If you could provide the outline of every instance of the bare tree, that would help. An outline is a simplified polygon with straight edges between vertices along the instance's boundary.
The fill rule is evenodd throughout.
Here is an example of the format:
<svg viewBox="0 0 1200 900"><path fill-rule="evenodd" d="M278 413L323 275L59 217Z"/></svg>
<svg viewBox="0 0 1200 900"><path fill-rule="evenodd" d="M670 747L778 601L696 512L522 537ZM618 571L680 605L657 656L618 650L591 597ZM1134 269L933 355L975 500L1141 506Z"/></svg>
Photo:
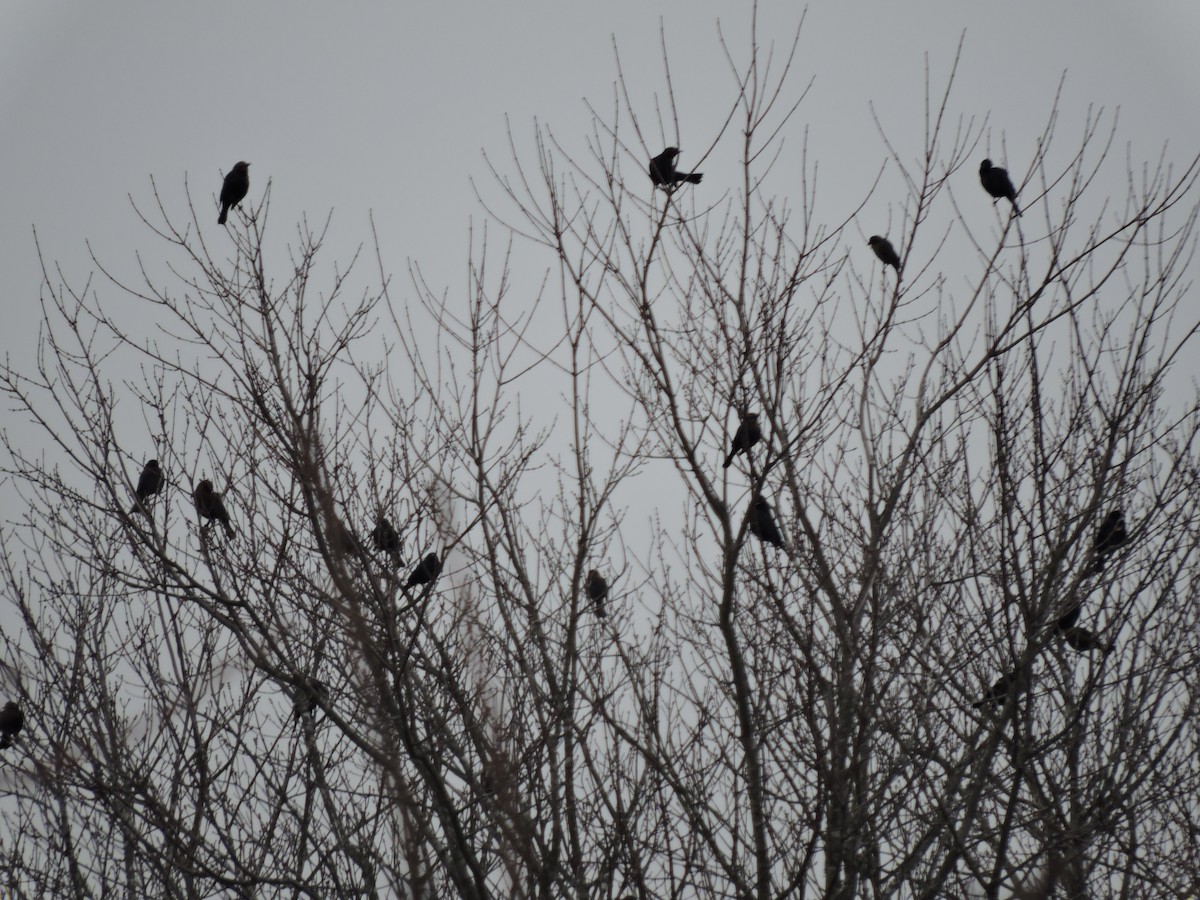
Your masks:
<svg viewBox="0 0 1200 900"><path fill-rule="evenodd" d="M103 286L76 286L46 265L42 353L37 371L0 370L0 386L33 432L5 432L6 470L24 505L4 534L4 685L26 712L25 728L3 758L4 879L15 896L801 897L1182 894L1197 890L1195 689L1199 610L1193 600L1200 407L1184 364L1197 324L1186 302L1195 239L1197 163L1132 169L1123 199L1102 193L1115 128L1090 115L1069 155L1061 156L1057 108L1038 146L1005 158L1025 216L989 202L974 167L989 152L987 124L956 116L950 90L926 86L927 132L919 149L880 139L890 163L870 191L897 181L904 278L885 277L849 211L832 226L817 222L808 161L784 145L805 92L792 87L799 35L781 56L723 45L733 76L728 115L710 147L740 142L739 169L656 192L646 163L679 139L673 112L651 133L625 80L579 155L542 129L479 189L490 223L473 236L468 284L446 292L414 265L403 297L379 263L327 264L324 229L303 228L287 253L267 238L270 190L243 203L246 224L220 233L158 200L142 215L159 251L135 284L95 260ZM1111 509L1123 510L1129 534L1095 573L1097 529ZM233 534L200 517L191 493L206 478L222 497ZM767 189L778 160L803 167L806 188L795 202ZM139 471L158 458L164 488L130 513ZM721 467L741 420L755 411L762 437ZM1068 643L1058 621L1076 607L1095 644ZM781 541L757 541L759 498L772 510ZM583 586L593 569L607 583L604 619ZM371 528L393 522L401 545L378 548Z"/></svg>

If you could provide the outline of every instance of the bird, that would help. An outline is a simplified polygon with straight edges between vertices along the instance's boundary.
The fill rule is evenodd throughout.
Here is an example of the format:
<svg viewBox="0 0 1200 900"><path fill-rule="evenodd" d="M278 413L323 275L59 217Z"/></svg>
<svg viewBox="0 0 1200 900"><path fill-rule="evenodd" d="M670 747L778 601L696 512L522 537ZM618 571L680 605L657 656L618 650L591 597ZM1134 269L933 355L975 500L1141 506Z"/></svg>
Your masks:
<svg viewBox="0 0 1200 900"><path fill-rule="evenodd" d="M202 519L216 520L221 522L228 537L232 538L234 534L229 515L223 502L221 494L214 491L212 483L209 479L203 479L196 486L193 493L193 498L197 512Z"/></svg>
<svg viewBox="0 0 1200 900"><path fill-rule="evenodd" d="M1106 557L1110 555L1119 547L1127 542L1127 535L1123 513L1120 509L1113 509L1105 517L1098 529L1093 542L1094 558L1092 568L1093 574L1101 574L1104 570Z"/></svg>
<svg viewBox="0 0 1200 900"><path fill-rule="evenodd" d="M13 701L8 701L0 712L0 750L6 749L12 746L13 738L22 730L24 723L24 715L18 704Z"/></svg>
<svg viewBox="0 0 1200 900"><path fill-rule="evenodd" d="M294 701L294 719L298 720L303 716L311 716L323 705L329 702L329 686L318 679L301 677L296 682L297 691Z"/></svg>
<svg viewBox="0 0 1200 900"><path fill-rule="evenodd" d="M1079 653L1088 653L1098 648L1107 654L1113 649L1114 643L1105 644L1095 632L1083 627L1069 627L1063 631L1063 637L1070 646Z"/></svg>
<svg viewBox="0 0 1200 900"><path fill-rule="evenodd" d="M686 174L676 171L675 162L681 151L674 147L667 147L662 153L652 159L649 166L649 174L653 184L671 190L681 182L700 184L703 176L702 172Z"/></svg>
<svg viewBox="0 0 1200 900"><path fill-rule="evenodd" d="M762 541L780 548L784 546L782 536L774 520L770 505L764 498L760 497L753 502L749 516L748 525L750 532Z"/></svg>
<svg viewBox="0 0 1200 900"><path fill-rule="evenodd" d="M1077 601L1057 620L1055 628L1060 632L1065 632L1074 627L1079 618L1081 612L1082 602Z"/></svg>
<svg viewBox="0 0 1200 900"><path fill-rule="evenodd" d="M729 468L735 456L740 452L749 452L750 448L759 442L762 435L758 420L758 413L748 413L742 419L731 443L731 449L723 464L723 468Z"/></svg>
<svg viewBox="0 0 1200 900"><path fill-rule="evenodd" d="M136 501L129 514L146 512L144 502L151 496L156 495L161 491L163 484L163 478L160 466L156 459L151 459L145 465L139 477L135 492Z"/></svg>
<svg viewBox="0 0 1200 900"><path fill-rule="evenodd" d="M606 612L604 601L608 593L608 585L606 580L594 569L589 571L585 583L585 589L589 600L593 603L596 614L599 618L606 618Z"/></svg>
<svg viewBox="0 0 1200 900"><path fill-rule="evenodd" d="M890 265L899 273L901 266L901 261L892 244L887 238L878 235L874 235L869 238L868 243L879 260L880 260L886 265Z"/></svg>
<svg viewBox="0 0 1200 900"><path fill-rule="evenodd" d="M429 584L437 578L442 568L442 563L436 553L430 553L415 567L406 582L406 588L422 585Z"/></svg>
<svg viewBox="0 0 1200 900"><path fill-rule="evenodd" d="M1017 194L1007 172L1004 168L994 166L990 159L986 159L981 163L979 172L982 185L987 192L995 200L1005 198L1009 200L1016 216L1020 216L1021 212L1016 201Z"/></svg>
<svg viewBox="0 0 1200 900"><path fill-rule="evenodd" d="M224 178L219 198L221 209L217 223L222 225L226 223L228 211L237 206L245 197L249 190L248 162L238 161Z"/></svg>
<svg viewBox="0 0 1200 900"><path fill-rule="evenodd" d="M973 708L980 709L991 703L1001 706L1006 702L1011 690L1015 686L1017 679L1017 670L1013 670L999 678L985 693L983 699L973 704Z"/></svg>
<svg viewBox="0 0 1200 900"><path fill-rule="evenodd" d="M378 552L390 554L394 568L404 565L400 555L401 542L400 538L394 527L386 517L381 515L371 533L371 538L374 547Z"/></svg>

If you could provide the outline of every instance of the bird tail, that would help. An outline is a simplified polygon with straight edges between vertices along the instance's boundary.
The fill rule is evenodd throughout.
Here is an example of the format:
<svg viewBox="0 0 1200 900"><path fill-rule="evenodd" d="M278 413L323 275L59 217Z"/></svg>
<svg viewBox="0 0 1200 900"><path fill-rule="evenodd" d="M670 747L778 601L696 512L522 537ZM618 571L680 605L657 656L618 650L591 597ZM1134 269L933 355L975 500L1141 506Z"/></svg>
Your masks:
<svg viewBox="0 0 1200 900"><path fill-rule="evenodd" d="M607 619L607 612L602 599L595 602L595 612L598 618L603 619Z"/></svg>
<svg viewBox="0 0 1200 900"><path fill-rule="evenodd" d="M144 515L146 514L146 512L140 501L135 503L129 511L129 515L132 515L140 513Z"/></svg>
<svg viewBox="0 0 1200 900"><path fill-rule="evenodd" d="M0 750L7 749L12 746L11 738L6 735L0 738Z"/></svg>
<svg viewBox="0 0 1200 900"><path fill-rule="evenodd" d="M227 520L222 522L225 531L228 538L234 538L235 532L231 524Z"/></svg>
<svg viewBox="0 0 1200 900"><path fill-rule="evenodd" d="M692 173L685 176L684 180L692 184L700 184L702 179L703 175L702 173Z"/></svg>
<svg viewBox="0 0 1200 900"><path fill-rule="evenodd" d="M227 205L223 205L222 209L219 215L218 222L219 225L224 225L227 219L228 207Z"/></svg>
<svg viewBox="0 0 1200 900"><path fill-rule="evenodd" d="M729 468L737 452L736 448L729 453L729 454L725 459L722 467L725 469Z"/></svg>
<svg viewBox="0 0 1200 900"><path fill-rule="evenodd" d="M1097 575L1103 574L1105 565L1104 553L1100 552L1096 552L1091 569L1092 574Z"/></svg>

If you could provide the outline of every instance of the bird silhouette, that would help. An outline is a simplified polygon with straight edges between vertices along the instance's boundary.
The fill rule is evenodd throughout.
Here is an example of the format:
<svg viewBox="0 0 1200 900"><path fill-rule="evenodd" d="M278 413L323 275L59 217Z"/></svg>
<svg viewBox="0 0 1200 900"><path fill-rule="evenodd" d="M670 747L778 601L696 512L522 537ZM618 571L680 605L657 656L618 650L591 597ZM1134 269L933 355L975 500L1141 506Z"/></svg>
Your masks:
<svg viewBox="0 0 1200 900"><path fill-rule="evenodd" d="M892 266L898 273L901 267L901 261L893 246L887 238L878 235L874 235L869 238L868 243L879 260L880 260L886 265Z"/></svg>
<svg viewBox="0 0 1200 900"><path fill-rule="evenodd" d="M219 198L221 209L218 220L218 224L225 224L229 210L239 205L248 193L249 187L248 167L250 163L243 161L238 161L224 179Z"/></svg>
<svg viewBox="0 0 1200 900"><path fill-rule="evenodd" d="M1058 619L1055 626L1058 631L1064 632L1073 627L1074 627L1080 616L1082 606L1082 602L1077 601Z"/></svg>
<svg viewBox="0 0 1200 900"><path fill-rule="evenodd" d="M701 183L703 173L681 173L675 169L675 162L681 151L674 147L667 147L662 153L651 159L649 167L649 174L653 184L671 190L682 182L697 184Z"/></svg>
<svg viewBox="0 0 1200 900"><path fill-rule="evenodd" d="M1106 560L1115 550L1127 542L1127 535L1123 513L1120 509L1113 509L1106 516L1099 527L1093 541L1093 551L1094 557L1091 571L1095 574L1103 573Z"/></svg>
<svg viewBox="0 0 1200 900"><path fill-rule="evenodd" d="M1011 202L1013 210L1016 216L1022 215L1016 200L1017 193L1006 170L993 165L990 159L986 159L981 163L979 172L982 185L989 195L995 200L1006 198Z"/></svg>
<svg viewBox="0 0 1200 900"><path fill-rule="evenodd" d="M146 514L144 503L150 497L156 495L161 491L163 484L163 477L159 464L156 459L151 459L145 465L141 473L135 491L136 501L129 514L140 513Z"/></svg>
<svg viewBox="0 0 1200 900"><path fill-rule="evenodd" d="M589 570L585 583L585 589L588 597L592 604L598 617L605 618L607 614L604 601L608 593L608 585L605 579L596 570Z"/></svg>
<svg viewBox="0 0 1200 900"><path fill-rule="evenodd" d="M732 440L730 452L723 462L723 468L728 468L737 454L741 452L747 452L760 441L762 435L759 423L759 417L757 413L747 413L742 419Z"/></svg>
<svg viewBox="0 0 1200 900"><path fill-rule="evenodd" d="M0 712L0 750L6 749L12 746L14 737L23 729L25 717L18 704L13 701L8 701Z"/></svg>
<svg viewBox="0 0 1200 900"><path fill-rule="evenodd" d="M400 556L401 544L400 537L387 517L380 515L375 526L371 533L372 544L377 551L389 555L393 566L398 568L404 564Z"/></svg>
<svg viewBox="0 0 1200 900"><path fill-rule="evenodd" d="M405 586L409 588L421 585L429 584L437 578L442 568L442 563L436 553L430 553L420 562L416 566L408 578Z"/></svg>
<svg viewBox="0 0 1200 900"><path fill-rule="evenodd" d="M1017 681L1018 673L1016 669L1000 677L985 693L983 699L973 704L973 708L982 708L992 703L1000 707L1006 702Z"/></svg>
<svg viewBox="0 0 1200 900"><path fill-rule="evenodd" d="M780 548L784 546L782 535L775 522L770 505L764 498L760 497L753 502L749 517L748 525L750 532L762 541Z"/></svg>
<svg viewBox="0 0 1200 900"><path fill-rule="evenodd" d="M215 520L221 522L228 537L232 538L234 534L229 515L223 502L222 494L215 492L211 480L203 479L196 486L193 493L194 504L199 515L202 519Z"/></svg>
<svg viewBox="0 0 1200 900"><path fill-rule="evenodd" d="M1063 630L1063 636L1067 643L1076 651L1080 653L1088 653L1099 648L1107 654L1113 649L1114 644L1110 643L1106 644L1101 640L1096 633L1084 627L1074 626Z"/></svg>

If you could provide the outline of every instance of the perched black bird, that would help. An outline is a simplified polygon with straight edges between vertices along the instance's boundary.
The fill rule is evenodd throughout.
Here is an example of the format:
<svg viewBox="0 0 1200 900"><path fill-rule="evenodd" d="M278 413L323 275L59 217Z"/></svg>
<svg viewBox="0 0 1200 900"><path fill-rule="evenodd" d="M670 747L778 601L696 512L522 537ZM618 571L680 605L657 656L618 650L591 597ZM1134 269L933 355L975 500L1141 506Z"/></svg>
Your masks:
<svg viewBox="0 0 1200 900"><path fill-rule="evenodd" d="M649 175L654 185L670 190L682 182L697 184L701 183L702 173L685 174L677 171L675 167L675 162L681 151L674 147L667 147L662 153L652 159L649 166Z"/></svg>
<svg viewBox="0 0 1200 900"><path fill-rule="evenodd" d="M421 585L429 584L437 578L442 568L442 563L436 553L430 553L414 568L405 585L408 588Z"/></svg>
<svg viewBox="0 0 1200 900"><path fill-rule="evenodd" d="M239 161L224 178L219 198L221 209L218 220L218 224L226 224L228 211L238 205L245 197L249 191L248 162Z"/></svg>
<svg viewBox="0 0 1200 900"><path fill-rule="evenodd" d="M1116 549L1127 542L1127 535L1123 513L1120 509L1114 509L1108 513L1098 529L1093 542L1094 558L1092 568L1093 574L1101 574L1104 570L1106 558L1112 554Z"/></svg>
<svg viewBox="0 0 1200 900"><path fill-rule="evenodd" d="M594 606L596 614L599 618L606 618L606 612L604 601L608 593L608 585L606 581L595 569L589 571L585 583L585 589L588 597Z"/></svg>
<svg viewBox="0 0 1200 900"><path fill-rule="evenodd" d="M723 468L728 468L736 455L740 452L747 452L760 441L762 435L757 413L747 413L742 419L731 443L731 449L723 464Z"/></svg>
<svg viewBox="0 0 1200 900"><path fill-rule="evenodd" d="M780 548L784 546L782 536L775 522L770 505L764 498L759 497L753 502L749 517L748 525L750 532L763 541Z"/></svg>
<svg viewBox="0 0 1200 900"><path fill-rule="evenodd" d="M232 538L234 534L229 515L223 502L221 494L214 491L211 481L203 478L196 486L193 493L194 503L199 516L203 519L215 520L222 523L228 537Z"/></svg>
<svg viewBox="0 0 1200 900"><path fill-rule="evenodd" d="M1078 620L1081 612L1082 602L1075 602L1058 620L1055 627L1060 632L1065 632L1074 627Z"/></svg>
<svg viewBox="0 0 1200 900"><path fill-rule="evenodd" d="M6 749L12 746L13 738L22 730L24 723L24 714L16 702L8 701L0 712L0 750Z"/></svg>
<svg viewBox="0 0 1200 900"><path fill-rule="evenodd" d="M973 704L973 708L980 709L991 703L1001 706L1006 702L1009 695L1016 684L1018 672L1014 670L1000 677L985 693L983 699Z"/></svg>
<svg viewBox="0 0 1200 900"><path fill-rule="evenodd" d="M371 533L371 537L374 548L380 552L389 554L394 567L403 566L403 561L400 555L401 543L400 538L394 527L387 518L381 515L375 527Z"/></svg>
<svg viewBox="0 0 1200 900"><path fill-rule="evenodd" d="M1092 631L1084 627L1071 627L1064 630L1063 637L1070 646L1079 653L1088 653L1099 648L1106 654L1112 650L1114 645L1112 643L1106 644Z"/></svg>
<svg viewBox="0 0 1200 900"><path fill-rule="evenodd" d="M294 717L297 721L303 716L313 716L322 704L327 704L329 700L329 686L316 678L301 678L296 681L296 693L294 701Z"/></svg>
<svg viewBox="0 0 1200 900"><path fill-rule="evenodd" d="M144 502L151 496L156 495L161 491L163 484L163 477L158 461L153 459L146 463L140 475L136 488L136 501L129 514L146 512Z"/></svg>
<svg viewBox="0 0 1200 900"><path fill-rule="evenodd" d="M892 266L898 273L901 267L901 261L893 246L887 238L878 235L874 235L869 238L868 242L876 256L880 260L886 265Z"/></svg>
<svg viewBox="0 0 1200 900"><path fill-rule="evenodd" d="M1006 170L992 165L991 159L986 159L981 163L979 172L982 185L989 195L995 199L1006 198L1011 202L1015 215L1020 216L1021 212L1017 204L1016 198L1017 194Z"/></svg>

